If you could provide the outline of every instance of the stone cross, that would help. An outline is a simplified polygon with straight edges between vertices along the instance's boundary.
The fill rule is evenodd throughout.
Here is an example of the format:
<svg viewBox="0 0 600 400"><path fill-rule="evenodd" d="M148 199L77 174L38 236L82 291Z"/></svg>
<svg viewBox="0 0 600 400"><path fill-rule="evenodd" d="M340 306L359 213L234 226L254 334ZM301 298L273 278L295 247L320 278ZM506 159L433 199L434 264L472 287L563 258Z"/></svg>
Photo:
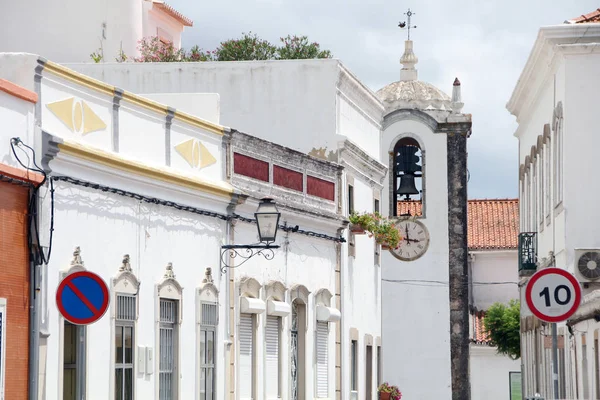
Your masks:
<svg viewBox="0 0 600 400"><path fill-rule="evenodd" d="M417 26L411 26L411 16L415 14L416 13L411 12L410 7L407 12L403 14L407 15L407 22L400 22L398 26L401 28L403 28L407 27L408 29L408 40L410 40L410 29L413 28L417 28Z"/></svg>

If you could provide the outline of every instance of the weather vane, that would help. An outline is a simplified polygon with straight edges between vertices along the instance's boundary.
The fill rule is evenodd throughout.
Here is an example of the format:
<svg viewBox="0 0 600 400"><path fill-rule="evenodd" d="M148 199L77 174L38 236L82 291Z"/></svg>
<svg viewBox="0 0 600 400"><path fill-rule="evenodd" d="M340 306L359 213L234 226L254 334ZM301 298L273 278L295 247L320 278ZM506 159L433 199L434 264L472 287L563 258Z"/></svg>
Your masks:
<svg viewBox="0 0 600 400"><path fill-rule="evenodd" d="M404 27L408 26L408 40L410 40L410 29L413 28L417 28L417 26L411 26L411 16L415 14L416 13L411 12L410 8L409 7L408 12L404 13L408 17L406 22L400 22L398 26L401 28L406 28Z"/></svg>

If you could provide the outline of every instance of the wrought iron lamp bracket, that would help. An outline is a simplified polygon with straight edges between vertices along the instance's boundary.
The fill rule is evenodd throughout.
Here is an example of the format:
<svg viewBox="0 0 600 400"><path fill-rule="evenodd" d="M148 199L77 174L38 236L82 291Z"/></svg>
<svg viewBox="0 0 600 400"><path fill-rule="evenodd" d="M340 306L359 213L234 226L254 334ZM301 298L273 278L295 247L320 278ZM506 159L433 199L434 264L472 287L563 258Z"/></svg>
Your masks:
<svg viewBox="0 0 600 400"><path fill-rule="evenodd" d="M227 268L236 268L242 265L251 258L259 254L268 260L272 260L275 254L274 250L279 248L279 245L273 245L271 241L264 244L246 245L225 245L221 246L221 272L225 273ZM229 264L228 260L241 259L241 262L237 263Z"/></svg>

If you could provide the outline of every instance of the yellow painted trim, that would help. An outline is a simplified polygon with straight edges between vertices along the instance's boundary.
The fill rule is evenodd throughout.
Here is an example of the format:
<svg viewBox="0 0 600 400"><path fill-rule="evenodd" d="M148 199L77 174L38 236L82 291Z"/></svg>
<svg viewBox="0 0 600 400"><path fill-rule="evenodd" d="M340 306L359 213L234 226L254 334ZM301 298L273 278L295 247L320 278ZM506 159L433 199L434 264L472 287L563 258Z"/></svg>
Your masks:
<svg viewBox="0 0 600 400"><path fill-rule="evenodd" d="M76 143L66 141L58 144L59 152L72 156L141 176L204 192L223 197L230 198L234 192L234 188L227 184L221 185L194 178L148 166L138 162L132 161L104 151L87 147Z"/></svg>
<svg viewBox="0 0 600 400"><path fill-rule="evenodd" d="M115 91L114 87L103 82L79 73L51 61L47 61L44 67L44 71L48 71L65 79L76 83L96 91L98 91L111 96L114 96Z"/></svg>
<svg viewBox="0 0 600 400"><path fill-rule="evenodd" d="M175 119L206 130L219 135L224 135L224 127L193 116L180 111L175 111L174 117Z"/></svg>
<svg viewBox="0 0 600 400"><path fill-rule="evenodd" d="M47 61L43 69L63 78L81 85L93 90L98 91L111 96L115 95L115 87L85 75L79 73L51 61ZM219 135L223 135L225 130L224 126L210 122L200 118L176 110L174 115L176 119L196 127L198 127ZM123 100L157 113L163 115L167 115L168 106L129 92L124 91L122 95Z"/></svg>

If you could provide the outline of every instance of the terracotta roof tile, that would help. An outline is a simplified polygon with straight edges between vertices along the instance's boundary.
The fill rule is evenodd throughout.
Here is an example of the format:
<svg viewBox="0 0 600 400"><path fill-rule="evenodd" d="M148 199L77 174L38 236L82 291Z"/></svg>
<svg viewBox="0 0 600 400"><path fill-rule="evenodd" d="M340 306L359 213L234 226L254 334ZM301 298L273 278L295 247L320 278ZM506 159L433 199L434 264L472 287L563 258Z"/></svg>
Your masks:
<svg viewBox="0 0 600 400"><path fill-rule="evenodd" d="M481 199L481 200L468 200L468 246L470 250L485 250L516 249L518 245L519 223L519 207L517 199ZM398 202L398 215L405 214L409 211L411 215L420 215L422 205L418 202Z"/></svg>
<svg viewBox="0 0 600 400"><path fill-rule="evenodd" d="M587 14L571 19L566 22L570 23L600 23L600 8L598 8L598 9Z"/></svg>
<svg viewBox="0 0 600 400"><path fill-rule="evenodd" d="M193 26L193 21L176 10L171 6L161 0L153 0L153 4L158 8L165 12L167 14L181 23L185 26L189 26L189 27Z"/></svg>
<svg viewBox="0 0 600 400"><path fill-rule="evenodd" d="M478 313L471 314L470 317L473 321L473 328L471 336L470 341L475 343L491 345L492 344L488 334L487 334L485 330L484 323L485 312L476 312Z"/></svg>

